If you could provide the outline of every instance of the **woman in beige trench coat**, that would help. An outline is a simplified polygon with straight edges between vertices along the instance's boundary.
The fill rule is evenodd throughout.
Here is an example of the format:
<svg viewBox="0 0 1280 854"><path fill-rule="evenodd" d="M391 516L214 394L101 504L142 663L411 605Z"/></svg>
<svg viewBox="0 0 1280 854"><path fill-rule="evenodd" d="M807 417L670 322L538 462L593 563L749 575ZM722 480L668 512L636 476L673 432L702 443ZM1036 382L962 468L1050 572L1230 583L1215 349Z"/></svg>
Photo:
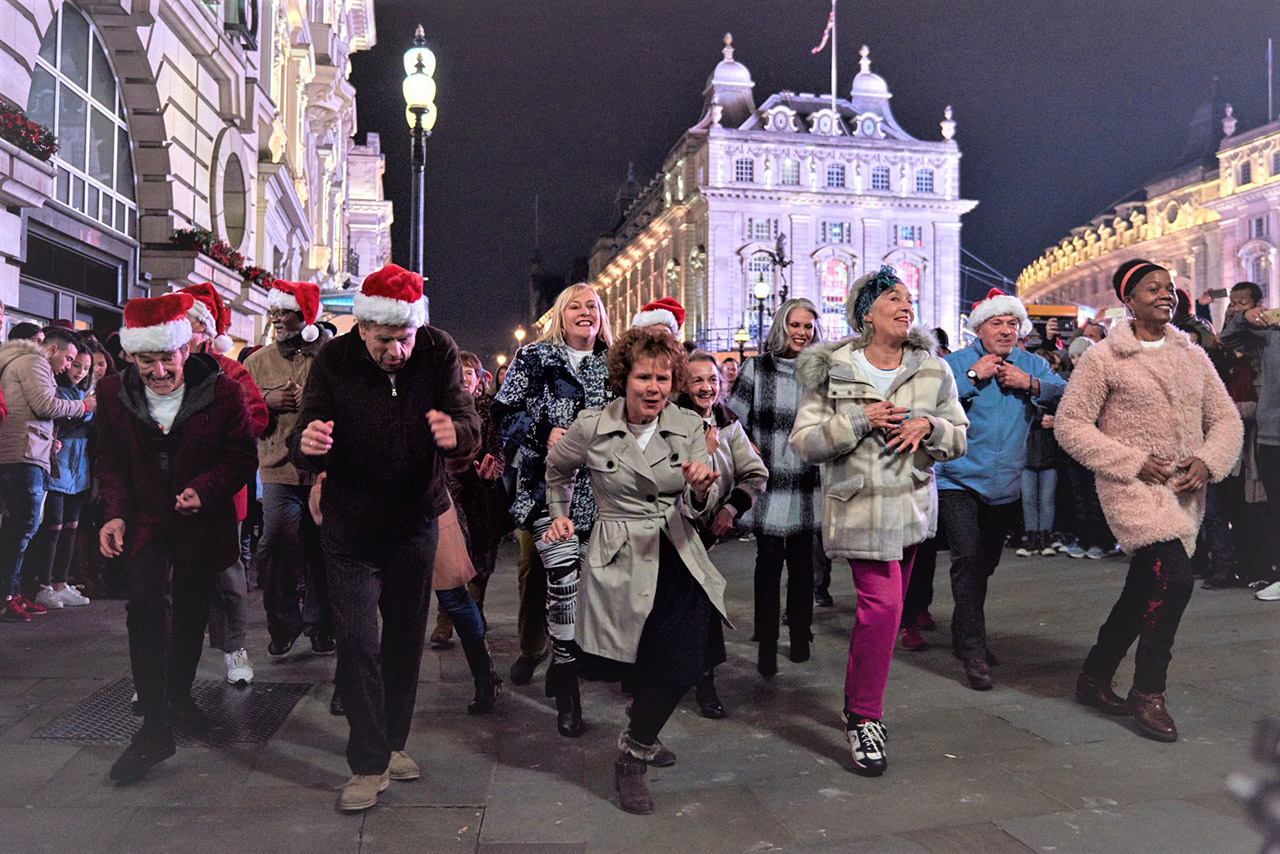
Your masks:
<svg viewBox="0 0 1280 854"><path fill-rule="evenodd" d="M659 732L687 690L708 669L726 658L718 614L723 620L725 582L708 557L693 524L717 506L719 487L709 461L702 420L668 401L673 387L682 387L687 366L684 350L665 328L647 327L630 329L608 351L609 382L622 397L600 410L582 412L547 457L547 494L552 523L544 538L554 542L574 535L568 514L575 473L586 467L599 511L582 571L578 599L577 640L583 651L631 666L628 678L634 697L628 727L619 737L614 784L624 811L645 814L654 810L644 777L647 764L671 765L676 757L658 741Z"/></svg>

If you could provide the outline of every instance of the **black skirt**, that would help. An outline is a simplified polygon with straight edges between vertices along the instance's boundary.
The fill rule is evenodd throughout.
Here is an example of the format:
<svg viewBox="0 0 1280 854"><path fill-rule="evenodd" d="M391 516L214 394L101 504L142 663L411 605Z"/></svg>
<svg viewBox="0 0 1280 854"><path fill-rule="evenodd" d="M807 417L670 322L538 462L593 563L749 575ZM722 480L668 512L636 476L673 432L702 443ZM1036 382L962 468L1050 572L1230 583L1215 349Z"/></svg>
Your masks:
<svg viewBox="0 0 1280 854"><path fill-rule="evenodd" d="M681 687L692 686L702 674L727 660L721 616L687 568L665 534L660 539L658 582L652 609L646 620L640 639L635 664L627 663L585 653L580 664L583 678L610 681L658 683Z"/></svg>

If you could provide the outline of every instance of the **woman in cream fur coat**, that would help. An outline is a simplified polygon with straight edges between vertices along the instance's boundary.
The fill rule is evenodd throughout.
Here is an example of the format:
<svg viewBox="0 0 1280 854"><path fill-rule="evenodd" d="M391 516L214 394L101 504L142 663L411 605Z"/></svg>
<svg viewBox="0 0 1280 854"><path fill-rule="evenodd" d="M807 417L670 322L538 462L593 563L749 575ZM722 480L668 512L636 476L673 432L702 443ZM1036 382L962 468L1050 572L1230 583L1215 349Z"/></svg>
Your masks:
<svg viewBox="0 0 1280 854"><path fill-rule="evenodd" d="M1085 661L1077 683L1077 700L1113 715L1132 715L1143 734L1160 741L1176 741L1177 729L1165 706L1166 675L1175 634L1194 585L1190 562L1204 510L1206 483L1227 477L1240 453L1243 431L1236 409L1205 353L1171 324L1178 299L1168 270L1148 261L1132 260L1119 267L1112 282L1131 316L1085 354L1074 372L1058 411L1055 433L1063 449L1096 473L1098 494L1104 513L1121 545L1132 557L1124 588ZM1113 675L1136 638L1134 685L1124 701L1111 690Z"/></svg>

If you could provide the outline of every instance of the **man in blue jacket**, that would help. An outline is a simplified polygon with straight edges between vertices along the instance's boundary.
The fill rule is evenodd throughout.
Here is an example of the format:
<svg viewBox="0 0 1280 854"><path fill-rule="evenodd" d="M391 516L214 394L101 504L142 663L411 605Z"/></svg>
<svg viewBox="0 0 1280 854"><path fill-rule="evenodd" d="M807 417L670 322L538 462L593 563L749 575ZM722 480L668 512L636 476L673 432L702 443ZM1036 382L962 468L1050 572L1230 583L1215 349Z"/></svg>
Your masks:
<svg viewBox="0 0 1280 854"><path fill-rule="evenodd" d="M952 588L955 607L952 622L953 652L963 663L968 685L975 690L989 690L992 686L989 664L996 663L987 648L984 610L988 580L998 565L1006 534L1016 514L1028 433L1039 406L1057 402L1066 384L1052 372L1046 360L1018 348L1018 339L1032 331L1025 306L1015 297L992 288L985 299L975 304L969 320L978 337L973 343L944 357L955 375L959 398L970 420L968 453L963 457L936 466L940 515L950 538Z"/></svg>

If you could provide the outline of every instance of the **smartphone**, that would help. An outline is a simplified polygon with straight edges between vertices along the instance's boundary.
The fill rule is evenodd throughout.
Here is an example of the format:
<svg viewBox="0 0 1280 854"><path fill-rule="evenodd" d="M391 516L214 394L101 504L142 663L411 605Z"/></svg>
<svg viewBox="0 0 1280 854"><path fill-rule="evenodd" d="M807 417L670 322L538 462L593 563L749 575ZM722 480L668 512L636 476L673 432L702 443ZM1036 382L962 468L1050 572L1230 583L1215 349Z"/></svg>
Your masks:
<svg viewBox="0 0 1280 854"><path fill-rule="evenodd" d="M1280 324L1280 308L1274 308L1270 309L1266 309L1262 312L1262 316L1271 324L1276 325Z"/></svg>
<svg viewBox="0 0 1280 854"><path fill-rule="evenodd" d="M1206 295L1214 299L1228 298L1228 291L1224 288L1211 288L1206 291Z"/></svg>
<svg viewBox="0 0 1280 854"><path fill-rule="evenodd" d="M1104 315L1108 318L1113 319L1124 319L1127 315L1127 309L1123 307L1110 307L1105 310Z"/></svg>

